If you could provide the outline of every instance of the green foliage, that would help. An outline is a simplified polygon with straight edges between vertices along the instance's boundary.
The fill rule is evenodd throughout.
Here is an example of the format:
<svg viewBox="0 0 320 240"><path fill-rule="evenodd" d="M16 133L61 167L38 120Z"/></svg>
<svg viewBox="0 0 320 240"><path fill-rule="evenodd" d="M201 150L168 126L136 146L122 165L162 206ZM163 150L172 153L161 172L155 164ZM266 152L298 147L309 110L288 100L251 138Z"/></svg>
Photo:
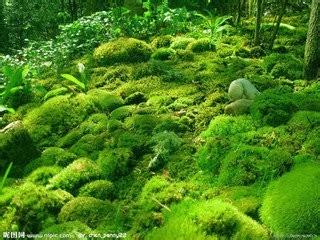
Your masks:
<svg viewBox="0 0 320 240"><path fill-rule="evenodd" d="M114 195L114 192L115 190L113 185L112 182L105 180L97 180L86 184L79 189L78 197L79 196L92 197L103 200L110 199L112 199Z"/></svg>
<svg viewBox="0 0 320 240"><path fill-rule="evenodd" d="M18 192L15 195L10 205L14 209L14 221L18 226L19 229L24 229L28 233L40 232L38 231L47 224L52 224L55 220L55 216L56 216L67 199L64 199L55 192L46 190L44 187L35 185L30 183L26 183L20 187Z"/></svg>
<svg viewBox="0 0 320 240"><path fill-rule="evenodd" d="M158 239L162 237L166 239L175 239L179 237L187 238L192 237L192 239L217 239L221 238L232 239L269 239L267 231L255 221L241 213L237 208L228 203L223 202L219 200L203 201L197 201L187 200L175 206L170 213L166 214L165 223L163 226L150 232L145 239Z"/></svg>
<svg viewBox="0 0 320 240"><path fill-rule="evenodd" d="M0 157L1 161L0 163L1 169L5 169L10 162L13 162L13 167L10 174L21 175L22 167L29 163L31 160L39 156L39 152L29 135L26 129L21 126L17 126L9 130L8 132L0 133Z"/></svg>
<svg viewBox="0 0 320 240"><path fill-rule="evenodd" d="M145 94L141 92L136 92L130 95L125 99L125 103L126 105L137 104L144 102L148 101L147 100L147 98Z"/></svg>
<svg viewBox="0 0 320 240"><path fill-rule="evenodd" d="M206 38L202 38L190 43L187 49L191 50L192 52L199 53L207 51L215 51L216 49L216 47L214 43L210 39Z"/></svg>
<svg viewBox="0 0 320 240"><path fill-rule="evenodd" d="M29 74L29 68L28 64L23 67L6 65L2 69L4 76L4 83L0 82L0 106L7 106L10 108L16 108L30 101L32 97L32 93L31 80L27 77Z"/></svg>
<svg viewBox="0 0 320 240"><path fill-rule="evenodd" d="M170 46L172 42L173 38L172 36L168 35L162 35L164 36L159 36L153 39L151 43L151 46L155 48L165 48Z"/></svg>
<svg viewBox="0 0 320 240"><path fill-rule="evenodd" d="M2 194L2 191L4 187L9 174L12 166L13 162L11 162L8 167L7 167L3 177L2 177L0 185L0 194Z"/></svg>
<svg viewBox="0 0 320 240"><path fill-rule="evenodd" d="M61 78L62 77L67 80L75 84L76 84L77 87L81 89L80 90L85 92L87 88L85 83L82 82L75 77L69 74L61 74Z"/></svg>
<svg viewBox="0 0 320 240"><path fill-rule="evenodd" d="M175 51L173 49L169 48L160 48L156 50L152 55L152 57L153 59L162 61L169 60L173 59L175 55Z"/></svg>
<svg viewBox="0 0 320 240"><path fill-rule="evenodd" d="M102 45L95 49L93 56L96 61L101 65L119 63L128 63L143 62L148 61L150 57L152 52L151 48L148 44L143 41L132 38L120 38L116 40Z"/></svg>
<svg viewBox="0 0 320 240"><path fill-rule="evenodd" d="M194 42L195 40L194 38L182 37L176 37L173 41L171 45L170 46L171 48L176 50L179 49L185 50L191 42Z"/></svg>
<svg viewBox="0 0 320 240"><path fill-rule="evenodd" d="M270 185L266 193L261 210L261 217L264 223L272 230L275 235L300 234L311 234L320 235L320 211L318 201L320 195L320 191L316 180L320 177L319 164L304 164L294 169Z"/></svg>
<svg viewBox="0 0 320 240"><path fill-rule="evenodd" d="M61 210L59 214L58 218L61 223L72 221L79 221L87 225L92 228L96 228L100 224L104 222L112 220L112 216L114 215L114 208L109 201L104 201L91 197L77 197L65 204Z"/></svg>
<svg viewBox="0 0 320 240"><path fill-rule="evenodd" d="M266 71L271 73L274 77L285 77L291 80L300 79L302 76L303 66L302 61L298 59L294 56L291 54L272 54L265 57L264 60L263 64Z"/></svg>
<svg viewBox="0 0 320 240"><path fill-rule="evenodd" d="M97 162L99 166L102 170L103 176L104 176L108 179L113 180L117 179L128 174L133 164L133 154L131 150L126 148L116 148L114 149L108 149L104 151L100 152Z"/></svg>
<svg viewBox="0 0 320 240"><path fill-rule="evenodd" d="M49 179L56 175L62 170L61 167L55 166L43 166L45 167L40 167L33 171L27 178L27 180L37 185L46 185L49 183Z"/></svg>
<svg viewBox="0 0 320 240"><path fill-rule="evenodd" d="M79 221L70 221L68 222L61 223L59 224L55 224L45 229L40 232L42 235L48 234L50 237L45 237L42 239L50 240L48 239L57 240L63 239L64 240L70 239L74 240L78 239L79 234L89 234L93 232L91 228L90 228L85 224ZM62 235L68 233L68 237L66 238L62 238ZM59 237L54 237L53 235L58 233Z"/></svg>
<svg viewBox="0 0 320 240"><path fill-rule="evenodd" d="M257 120L262 122L263 124L267 124L271 126L278 126L287 122L290 118L293 113L298 110L298 108L294 100L294 95L290 91L290 89L283 87L278 87L280 88L270 89L265 91L261 94L257 96L251 107L251 111L253 118Z"/></svg>
<svg viewBox="0 0 320 240"><path fill-rule="evenodd" d="M280 176L289 170L292 164L291 155L287 152L277 149L269 151L267 148L262 147L242 146L237 146L239 147L230 150L230 151L223 160L220 170L219 178L218 180L221 185L232 186L249 185L259 181L263 183L267 182Z"/></svg>
<svg viewBox="0 0 320 240"><path fill-rule="evenodd" d="M89 182L93 180L96 180L100 178L102 174L101 170L97 164L91 160L85 158L81 158L76 160L65 168L59 173L49 180L49 185L47 186L51 189L62 189L73 193L80 187L84 184Z"/></svg>

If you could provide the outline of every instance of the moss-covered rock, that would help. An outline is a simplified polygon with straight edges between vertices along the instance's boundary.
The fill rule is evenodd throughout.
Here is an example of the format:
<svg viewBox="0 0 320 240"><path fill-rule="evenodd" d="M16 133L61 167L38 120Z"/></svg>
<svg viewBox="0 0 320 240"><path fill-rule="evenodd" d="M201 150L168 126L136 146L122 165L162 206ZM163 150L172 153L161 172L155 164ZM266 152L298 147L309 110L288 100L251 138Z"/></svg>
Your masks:
<svg viewBox="0 0 320 240"><path fill-rule="evenodd" d="M109 113L113 111L115 109L123 105L123 101L120 97L113 95L106 91L98 89L95 89L88 92L88 97L101 111Z"/></svg>
<svg viewBox="0 0 320 240"><path fill-rule="evenodd" d="M107 179L114 180L129 173L131 166L132 168L133 162L133 154L131 150L130 149L122 148L117 148L115 149L105 149L107 150L101 152L97 161L98 164L102 170L103 176L105 176Z"/></svg>
<svg viewBox="0 0 320 240"><path fill-rule="evenodd" d="M188 49L196 53L199 53L207 51L214 51L216 50L216 46L215 45L210 39L206 38L202 38L190 43L188 46Z"/></svg>
<svg viewBox="0 0 320 240"><path fill-rule="evenodd" d="M176 37L173 41L170 47L173 49L186 49L190 43L195 41L195 39L194 38L180 37Z"/></svg>
<svg viewBox="0 0 320 240"><path fill-rule="evenodd" d="M47 224L51 224L55 222L55 217L59 212L64 203L65 205L64 199L60 198L58 194L53 191L49 191L41 186L37 186L31 183L27 183L19 188L19 191L15 195L10 205L14 209L14 218L13 222L17 224L19 229L24 229L26 232L31 233L39 232L43 226Z"/></svg>
<svg viewBox="0 0 320 240"><path fill-rule="evenodd" d="M175 55L175 51L173 49L169 48L160 48L158 49L153 53L151 57L156 60L165 61L165 60L169 60L173 59Z"/></svg>
<svg viewBox="0 0 320 240"><path fill-rule="evenodd" d="M92 228L95 228L101 223L112 220L112 216L114 215L114 208L109 201L104 201L91 197L77 197L65 204L59 213L58 218L61 223L72 221L79 221L87 225Z"/></svg>
<svg viewBox="0 0 320 240"><path fill-rule="evenodd" d="M23 166L29 163L32 159L36 158L41 154L33 142L27 130L22 126L20 122L14 127L8 129L8 130L0 132L0 158L1 160L0 165L1 169L0 173L4 174L4 169L6 169L10 162L13 162L13 168L11 173L14 173L19 176L23 170Z"/></svg>
<svg viewBox="0 0 320 240"><path fill-rule="evenodd" d="M162 35L164 36L159 36L154 38L151 43L151 46L155 48L160 48L169 47L173 40L173 37L169 35Z"/></svg>
<svg viewBox="0 0 320 240"><path fill-rule="evenodd" d="M320 190L317 182L320 176L319 165L312 163L301 165L271 184L266 193L261 210L261 217L264 223L272 230L275 235L300 234L309 234L320 235L320 211L319 206Z"/></svg>
<svg viewBox="0 0 320 240"><path fill-rule="evenodd" d="M202 239L218 239L222 238L229 239L269 239L267 231L263 227L253 220L243 214L236 208L230 204L218 200L208 201L201 201L203 202L188 200L190 201L185 201L174 207L170 213L166 214L165 220L165 224L161 227L152 231L147 235L146 239L157 239L162 238L169 239L175 239L179 237L186 239L190 238L199 240Z"/></svg>
<svg viewBox="0 0 320 240"><path fill-rule="evenodd" d="M65 168L58 174L53 177L53 178L49 180L49 185L47 186L51 189L57 189L59 188L73 193L80 187L84 184L89 182L100 178L102 174L101 170L96 163L89 159L83 158L79 158L81 159L76 160Z"/></svg>
<svg viewBox="0 0 320 240"><path fill-rule="evenodd" d="M78 197L79 196L93 197L95 198L103 200L109 199L109 200L113 198L115 190L112 182L105 180L97 180L86 184L79 189Z"/></svg>
<svg viewBox="0 0 320 240"><path fill-rule="evenodd" d="M96 61L101 65L119 63L123 62L128 63L143 62L149 60L152 52L151 48L148 44L143 41L132 38L121 38L114 41L107 43L103 44L95 49L93 56Z"/></svg>
<svg viewBox="0 0 320 240"><path fill-rule="evenodd" d="M41 185L45 185L44 186L48 183L50 178L51 178L57 174L61 171L61 167L55 166L43 166L45 167L40 167L33 171L27 178L27 180L35 184Z"/></svg>
<svg viewBox="0 0 320 240"><path fill-rule="evenodd" d="M111 112L110 117L110 119L113 119L122 121L126 118L131 116L133 113L135 109L135 106L130 105L128 106L123 106L118 108Z"/></svg>
<svg viewBox="0 0 320 240"><path fill-rule="evenodd" d="M128 105L138 104L144 102L148 101L147 100L147 98L145 94L141 92L136 92L128 96L125 100L125 104Z"/></svg>

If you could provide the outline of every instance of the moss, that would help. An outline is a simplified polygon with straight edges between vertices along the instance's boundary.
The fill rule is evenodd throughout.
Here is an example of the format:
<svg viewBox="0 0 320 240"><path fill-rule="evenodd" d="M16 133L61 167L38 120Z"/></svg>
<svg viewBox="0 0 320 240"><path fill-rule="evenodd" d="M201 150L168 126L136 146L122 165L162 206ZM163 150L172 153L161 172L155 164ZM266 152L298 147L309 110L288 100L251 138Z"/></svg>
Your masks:
<svg viewBox="0 0 320 240"><path fill-rule="evenodd" d="M0 165L1 169L0 174L5 174L1 172L6 169L10 162L13 162L13 168L10 174L14 173L18 176L20 176L22 172L23 168L22 167L29 163L33 159L39 156L40 153L31 138L26 129L21 126L18 126L11 129L6 132L0 132L0 158L1 160Z"/></svg>
<svg viewBox="0 0 320 240"><path fill-rule="evenodd" d="M124 125L121 121L114 119L110 119L112 120L109 120L107 127L108 132L112 134L115 132L119 131L117 130L121 130L125 129Z"/></svg>
<svg viewBox="0 0 320 240"><path fill-rule="evenodd" d="M320 144L319 146L320 138L320 127L317 127L312 130L308 136L305 142L303 143L301 151L303 153L311 154L318 157L319 159L320 153Z"/></svg>
<svg viewBox="0 0 320 240"><path fill-rule="evenodd" d="M65 168L58 174L53 177L53 178L49 180L49 185L47 186L51 189L55 189L59 188L74 193L78 188L84 184L93 180L96 180L100 178L102 174L101 170L96 163L88 159L84 158L79 158L81 159L76 160Z"/></svg>
<svg viewBox="0 0 320 240"><path fill-rule="evenodd" d="M180 37L176 37L173 41L170 47L173 49L186 49L187 47L190 43L195 41L195 39L194 38Z"/></svg>
<svg viewBox="0 0 320 240"><path fill-rule="evenodd" d="M317 164L307 164L296 168L270 185L266 193L261 210L261 217L264 223L272 230L275 235L300 234L311 234L320 235L320 213L319 204L320 190L317 182L320 176L319 165Z"/></svg>
<svg viewBox="0 0 320 240"><path fill-rule="evenodd" d="M175 239L182 236L182 237L188 239L191 235L193 239L218 239L222 238L229 239L269 239L267 231L263 227L253 220L243 214L236 208L230 204L218 200L195 202L197 201L187 200L173 207L171 212L166 215L165 220L165 224L161 227L152 231L147 235L146 239L159 239L160 236L166 239Z"/></svg>
<svg viewBox="0 0 320 240"><path fill-rule="evenodd" d="M261 147L245 146L238 146L237 148L231 149L222 162L218 181L221 185L234 186L245 185L249 185L254 183L258 181L265 183L280 176L291 168L293 162L289 153L282 150L275 149L270 151L266 148Z"/></svg>
<svg viewBox="0 0 320 240"><path fill-rule="evenodd" d="M151 136L150 134L146 135L142 133L137 133L129 131L122 131L120 132L115 132L114 137L114 146L118 147L119 148L127 148L131 150L137 158L149 151L149 148L147 142L150 138Z"/></svg>
<svg viewBox="0 0 320 240"><path fill-rule="evenodd" d="M123 106L118 108L111 112L110 117L110 119L113 119L122 121L126 118L131 116L133 113L135 109L135 106L130 105L128 106Z"/></svg>
<svg viewBox="0 0 320 240"><path fill-rule="evenodd" d="M160 48L158 49L153 53L151 57L156 60L165 61L165 60L169 60L173 59L175 55L175 51L173 49L169 48Z"/></svg>
<svg viewBox="0 0 320 240"><path fill-rule="evenodd" d="M271 74L275 77L280 77L282 76L292 80L299 79L302 77L303 67L303 62L298 59L292 55L290 54L273 54L266 56L264 59L263 65L267 72L271 72Z"/></svg>
<svg viewBox="0 0 320 240"><path fill-rule="evenodd" d="M57 240L61 240L59 239L65 240L70 239L74 240L79 239L79 235L82 234L88 234L93 233L93 230L90 228L85 224L79 221L70 221L63 223L59 224L55 224L41 231L40 234L41 234L45 235L46 234L50 236L51 237L43 237L43 239L50 240L48 239ZM62 237L63 234L68 234L68 236L66 237ZM58 234L58 237L55 237L54 234Z"/></svg>
<svg viewBox="0 0 320 240"><path fill-rule="evenodd" d="M192 51L188 50L185 50L179 49L177 50L176 51L176 58L182 61L194 61L195 55Z"/></svg>
<svg viewBox="0 0 320 240"><path fill-rule="evenodd" d="M165 96L161 95L160 96L156 95L157 96L153 96L148 99L147 104L151 106L155 106L161 108L159 107L166 106L167 106L174 102L174 98L170 96L164 95Z"/></svg>
<svg viewBox="0 0 320 240"><path fill-rule="evenodd" d="M170 117L170 118L165 119L159 124L155 127L154 132L156 133L165 132L165 131L169 132L173 132L177 134L183 133L189 130L188 126L178 121L181 119L177 118Z"/></svg>
<svg viewBox="0 0 320 240"><path fill-rule="evenodd" d="M24 174L28 174L35 170L39 167L46 166L50 166L57 165L63 167L67 166L69 164L78 157L74 154L64 149L56 147L49 147L44 150L39 158L35 159L25 166L24 170Z"/></svg>
<svg viewBox="0 0 320 240"><path fill-rule="evenodd" d="M94 112L94 104L83 95L81 94L73 98L66 96L60 96L52 98L45 102L44 104L28 113L24 120L24 123L30 134L33 140L37 143L42 146L53 146L59 137L65 134L71 129L80 124L85 118L88 114Z"/></svg>
<svg viewBox="0 0 320 240"><path fill-rule="evenodd" d="M86 134L78 141L73 145L71 146L70 151L71 152L75 154L79 157L87 157L93 159L97 159L99 152L99 151L103 149L105 144L106 138L105 134L94 135L92 134Z"/></svg>
<svg viewBox="0 0 320 240"><path fill-rule="evenodd" d="M156 126L159 121L159 120L156 116L150 115L134 115L133 117L127 118L125 122L127 127L130 129L143 133L152 133L153 130Z"/></svg>
<svg viewBox="0 0 320 240"><path fill-rule="evenodd" d="M257 120L262 122L263 124L267 124L271 126L278 126L286 123L291 117L294 112L298 110L298 108L294 101L294 95L290 91L290 90L284 87L277 88L268 90L257 96L251 108L251 112L253 117Z"/></svg>
<svg viewBox="0 0 320 240"><path fill-rule="evenodd" d="M61 171L61 168L57 166L43 166L45 167L40 167L33 171L27 178L27 180L35 184L40 185L44 185L44 186L48 183L50 178L51 178L57 174Z"/></svg>
<svg viewBox="0 0 320 240"><path fill-rule="evenodd" d="M173 38L172 36L168 35L162 35L164 36L159 36L154 38L151 43L151 46L155 48L160 48L169 47L172 42Z"/></svg>
<svg viewBox="0 0 320 240"><path fill-rule="evenodd" d="M141 92L136 92L128 96L125 100L125 104L128 105L138 104L144 102L148 101L147 100L147 98L145 94Z"/></svg>
<svg viewBox="0 0 320 240"><path fill-rule="evenodd" d="M18 225L19 229L24 229L28 233L34 233L39 231L45 224L49 224L55 221L55 217L65 202L54 192L48 190L41 186L37 186L31 183L27 183L20 187L19 190L15 195L10 205L12 207L15 209L14 216L14 222Z"/></svg>
<svg viewBox="0 0 320 240"><path fill-rule="evenodd" d="M193 42L192 42L188 45L188 49L192 51L192 52L199 53L207 51L214 51L216 50L216 46L214 44L211 40L207 38L202 38L204 39L199 39Z"/></svg>
<svg viewBox="0 0 320 240"><path fill-rule="evenodd" d="M101 65L107 64L122 63L122 62L127 63L143 62L149 60L151 55L152 51L149 45L143 41L131 38L121 38L114 41L103 44L95 49L93 56L96 61Z"/></svg>
<svg viewBox="0 0 320 240"><path fill-rule="evenodd" d="M95 89L88 92L88 98L93 101L93 102L99 109L101 111L108 113L112 112L114 110L119 107L123 105L123 101L120 97L113 95L106 91L97 89Z"/></svg>
<svg viewBox="0 0 320 240"><path fill-rule="evenodd" d="M104 151L101 152L97 161L98 164L102 170L103 175L108 179L113 180L117 179L128 174L133 164L133 154L131 150L130 149L122 148L117 148L115 149L108 149Z"/></svg>
<svg viewBox="0 0 320 240"><path fill-rule="evenodd" d="M62 223L70 221L79 221L87 225L92 228L95 228L101 223L112 220L112 216L114 213L114 208L109 201L104 201L91 197L77 197L72 200L63 206L58 216L59 221Z"/></svg>
<svg viewBox="0 0 320 240"><path fill-rule="evenodd" d="M92 197L103 200L110 199L112 199L114 195L114 192L115 190L112 182L105 180L97 180L86 184L79 189L78 197L79 196Z"/></svg>

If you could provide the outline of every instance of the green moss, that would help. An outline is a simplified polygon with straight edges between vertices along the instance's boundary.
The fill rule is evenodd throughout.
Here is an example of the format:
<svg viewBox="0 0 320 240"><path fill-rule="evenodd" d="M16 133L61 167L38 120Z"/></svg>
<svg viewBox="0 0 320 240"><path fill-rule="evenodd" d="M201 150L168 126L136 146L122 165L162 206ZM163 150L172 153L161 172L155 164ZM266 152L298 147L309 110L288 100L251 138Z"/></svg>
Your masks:
<svg viewBox="0 0 320 240"><path fill-rule="evenodd" d="M302 77L303 67L303 65L302 61L290 54L271 54L264 58L264 60L263 65L267 72L271 72L271 74L275 77L280 77L282 76L292 80L299 79Z"/></svg>
<svg viewBox="0 0 320 240"><path fill-rule="evenodd" d="M158 117L153 115L135 115L131 117L126 119L125 123L128 128L138 132L145 133L152 133L153 130L156 126L159 121Z"/></svg>
<svg viewBox="0 0 320 240"><path fill-rule="evenodd" d="M78 157L74 154L64 149L56 147L49 147L44 150L39 158L35 159L25 166L24 170L24 174L28 174L35 170L39 167L46 166L50 166L57 165L63 167L67 166L69 164Z"/></svg>
<svg viewBox="0 0 320 240"><path fill-rule="evenodd" d="M169 47L172 42L173 38L172 36L168 35L162 35L164 36L159 36L154 38L151 43L151 46L155 48L160 48Z"/></svg>
<svg viewBox="0 0 320 240"><path fill-rule="evenodd" d="M319 159L320 153L320 144L319 146L320 138L320 127L317 127L312 130L308 136L305 142L303 143L301 151L303 153L311 154L318 157Z"/></svg>
<svg viewBox="0 0 320 240"><path fill-rule="evenodd" d="M106 91L98 89L95 89L88 92L88 97L99 109L101 111L108 113L112 112L115 109L123 105L123 101L120 97L113 95Z"/></svg>
<svg viewBox="0 0 320 240"><path fill-rule="evenodd" d="M125 175L128 174L133 164L133 154L131 150L130 149L122 148L117 148L115 149L108 149L104 151L101 152L97 161L98 164L102 170L103 175L108 179L113 180Z"/></svg>
<svg viewBox="0 0 320 240"><path fill-rule="evenodd" d="M103 200L110 199L112 199L114 195L114 192L115 190L112 182L105 180L97 180L86 184L79 189L78 197L79 196L93 197L95 198Z"/></svg>
<svg viewBox="0 0 320 240"><path fill-rule="evenodd" d="M84 158L79 158L81 159L76 160L65 168L58 174L53 177L53 178L49 180L49 185L47 186L51 189L55 189L59 188L74 193L78 188L84 184L93 180L96 180L100 178L102 174L101 170L96 163L88 159Z"/></svg>
<svg viewBox="0 0 320 240"><path fill-rule="evenodd" d="M41 186L37 186L31 183L27 183L20 187L18 192L15 195L10 205L12 207L15 209L14 214L14 222L18 225L19 229L24 229L26 232L31 233L39 232L39 231L45 224L49 224L55 221L55 217L58 213L64 203L64 199L61 199L58 194L52 191L48 191L48 190Z"/></svg>
<svg viewBox="0 0 320 240"><path fill-rule="evenodd" d="M49 237L43 237L43 239L50 240L48 239L57 240L65 240L70 239L74 240L79 239L79 235L82 234L88 234L93 233L93 230L90 228L85 224L79 221L69 221L71 222L67 222L59 224L55 224L41 231L40 234L46 235L52 235ZM68 234L68 236L66 237L62 237L63 234ZM52 236L55 234L59 235L57 236L59 237Z"/></svg>
<svg viewBox="0 0 320 240"><path fill-rule="evenodd" d="M105 134L94 135L92 134L86 134L78 141L73 145L71 146L70 151L71 152L75 154L79 157L87 157L91 159L97 159L99 152L99 151L103 149L105 144L106 138Z"/></svg>
<svg viewBox="0 0 320 240"><path fill-rule="evenodd" d="M74 221L79 221L87 225L92 228L95 228L101 223L112 220L112 217L114 213L114 208L109 201L104 201L91 197L77 197L65 204L61 210L59 214L58 218L61 223L65 222Z"/></svg>
<svg viewBox="0 0 320 240"><path fill-rule="evenodd" d="M272 230L275 235L300 234L311 234L320 235L320 212L319 205L320 191L318 183L317 184L320 175L319 166L318 164L307 164L296 168L291 172L285 175L275 182L270 185L264 199L261 211L261 217L264 223Z"/></svg>
<svg viewBox="0 0 320 240"><path fill-rule="evenodd" d="M153 53L151 57L156 60L165 61L165 60L169 60L173 59L175 55L175 51L173 49L169 48L160 48L158 49Z"/></svg>
<svg viewBox="0 0 320 240"><path fill-rule="evenodd" d="M188 50L185 50L179 49L177 50L176 51L176 58L182 61L194 61L195 55L192 51Z"/></svg>
<svg viewBox="0 0 320 240"><path fill-rule="evenodd" d="M195 39L194 38L180 37L176 37L172 43L171 46L172 49L186 49L187 47L190 43L195 41Z"/></svg>
<svg viewBox="0 0 320 240"><path fill-rule="evenodd" d="M230 150L230 151L223 160L220 168L220 172L218 180L221 185L234 186L245 185L249 185L259 181L263 183L267 182L280 176L291 168L293 162L289 153L279 149L271 150L262 147L244 146L239 146Z"/></svg>
<svg viewBox="0 0 320 240"><path fill-rule="evenodd" d="M165 119L159 124L155 127L154 132L156 133L165 132L165 131L169 132L173 132L177 134L183 133L189 130L188 126L180 122L178 117L172 117Z"/></svg>
<svg viewBox="0 0 320 240"><path fill-rule="evenodd" d="M199 39L193 42L192 42L188 45L188 49L192 51L192 52L199 53L207 51L214 51L216 50L216 46L215 45L211 40L207 38L202 38L204 39Z"/></svg>
<svg viewBox="0 0 320 240"><path fill-rule="evenodd" d="M1 160L0 165L1 171L0 169L0 174L4 174L2 171L7 168L11 161L13 164L13 168L11 174L14 173L18 176L22 173L23 169L22 167L29 163L33 159L39 156L40 154L38 150L32 140L26 129L21 126L17 126L3 133L0 133L0 158Z"/></svg>
<svg viewBox="0 0 320 240"><path fill-rule="evenodd" d="M96 61L101 65L107 64L122 63L122 62L127 63L143 62L149 60L151 55L152 51L149 45L143 41L131 38L121 38L114 41L103 44L95 49L93 56Z"/></svg>
<svg viewBox="0 0 320 240"><path fill-rule="evenodd" d="M45 185L50 181L48 180L57 174L61 171L61 168L57 166L43 166L45 167L40 167L33 171L27 178L27 180L35 184L40 185Z"/></svg>
<svg viewBox="0 0 320 240"><path fill-rule="evenodd" d="M128 105L138 104L144 102L148 101L147 100L147 98L145 94L141 92L136 92L128 96L125 100L125 104Z"/></svg>
<svg viewBox="0 0 320 240"><path fill-rule="evenodd" d="M253 220L243 214L236 208L230 204L218 200L208 201L201 201L203 202L188 200L174 207L171 212L166 215L165 224L161 227L152 231L147 235L146 239L157 239L162 238L169 239L175 239L181 237L188 239L190 236L193 239L239 239L269 239L267 231L263 227Z"/></svg>
<svg viewBox="0 0 320 240"><path fill-rule="evenodd" d="M111 112L110 117L110 119L113 119L122 121L126 118L131 116L133 113L135 109L135 106L134 106L128 105L130 106L123 106L118 108Z"/></svg>
<svg viewBox="0 0 320 240"><path fill-rule="evenodd" d="M85 118L88 114L94 112L94 104L83 95L81 93L75 97L71 98L67 96L60 96L52 98L45 102L44 104L28 113L24 119L24 123L30 134L33 140L40 145L45 146L53 146L59 137L65 134L71 129L80 124Z"/></svg>
<svg viewBox="0 0 320 240"><path fill-rule="evenodd" d="M267 124L271 126L278 126L287 123L293 113L298 110L298 108L294 101L294 97L293 93L290 93L290 90L284 87L279 87L281 88L277 88L264 91L264 92L256 97L252 105L251 110L252 115L256 120L260 121L264 124Z"/></svg>

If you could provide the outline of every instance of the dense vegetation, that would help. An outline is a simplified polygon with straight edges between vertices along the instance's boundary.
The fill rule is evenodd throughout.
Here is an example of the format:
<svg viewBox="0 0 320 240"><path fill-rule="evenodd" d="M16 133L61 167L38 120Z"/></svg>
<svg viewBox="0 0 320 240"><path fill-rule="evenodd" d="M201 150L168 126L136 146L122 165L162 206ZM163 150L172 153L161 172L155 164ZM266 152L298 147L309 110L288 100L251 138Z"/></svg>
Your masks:
<svg viewBox="0 0 320 240"><path fill-rule="evenodd" d="M99 0L73 1L0 0L0 11L0 91L0 226L1 238L10 238L7 233L43 234L69 234L72 239L91 239L90 234L113 234L109 238L124 237L131 239L281 239L294 238L319 239L320 235L320 144L320 10L320 0L307 1L235 0L222 1L192 0L105 1ZM238 78L247 78L259 91L255 98L233 103L228 94L229 85ZM43 239L71 239L57 235L53 237Z"/></svg>

